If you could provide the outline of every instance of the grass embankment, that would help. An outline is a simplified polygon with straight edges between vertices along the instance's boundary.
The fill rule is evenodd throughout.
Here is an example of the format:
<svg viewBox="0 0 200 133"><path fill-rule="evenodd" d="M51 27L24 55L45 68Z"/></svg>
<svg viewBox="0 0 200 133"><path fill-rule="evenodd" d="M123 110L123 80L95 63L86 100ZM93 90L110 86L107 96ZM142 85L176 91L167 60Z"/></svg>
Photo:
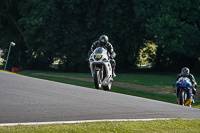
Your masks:
<svg viewBox="0 0 200 133"><path fill-rule="evenodd" d="M85 132L90 133L128 133L132 132L137 133L137 132L144 133L148 132L149 133L161 133L159 132L166 133L172 132L183 133L196 133L200 132L200 120L190 120L176 119L172 119L170 120L165 120L145 121L140 121L132 122L134 121L126 122L100 122L88 123L70 124L66 124L48 125L44 125L26 126L22 126L4 127L0 127L0 132L7 133L11 133L9 132L16 133L31 133L35 132L40 133L47 133L45 132L52 133L65 133L63 132L70 133L74 133L72 132L79 133Z"/></svg>
<svg viewBox="0 0 200 133"><path fill-rule="evenodd" d="M176 104L176 99L174 91L174 89L172 85L176 77L176 74L156 73L158 74L152 73L133 73L131 74L117 74L117 78L114 78L114 82L111 91L114 92L119 93L136 96L152 99ZM77 85L91 88L95 88L94 85L92 78L90 73L68 73L52 72L30 71L24 71L26 72L21 72L20 74L33 77L45 79L59 82ZM195 104L191 105L193 106L191 107L200 108L200 101L198 93L195 99ZM197 83L200 83L200 78L199 76L195 76Z"/></svg>

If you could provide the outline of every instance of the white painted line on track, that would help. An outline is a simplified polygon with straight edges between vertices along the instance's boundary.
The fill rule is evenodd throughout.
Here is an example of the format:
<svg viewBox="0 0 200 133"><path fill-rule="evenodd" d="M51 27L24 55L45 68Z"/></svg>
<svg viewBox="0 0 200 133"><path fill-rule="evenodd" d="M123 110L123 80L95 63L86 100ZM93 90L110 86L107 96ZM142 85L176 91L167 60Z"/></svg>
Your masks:
<svg viewBox="0 0 200 133"><path fill-rule="evenodd" d="M72 121L60 121L44 122L35 122L19 123L4 123L0 124L0 126L11 126L26 125L42 125L57 124L73 124L78 123L93 122L102 122L109 121L107 122L122 121L146 121L161 120L168 120L173 118L155 118L153 119L112 119L96 120L88 120Z"/></svg>

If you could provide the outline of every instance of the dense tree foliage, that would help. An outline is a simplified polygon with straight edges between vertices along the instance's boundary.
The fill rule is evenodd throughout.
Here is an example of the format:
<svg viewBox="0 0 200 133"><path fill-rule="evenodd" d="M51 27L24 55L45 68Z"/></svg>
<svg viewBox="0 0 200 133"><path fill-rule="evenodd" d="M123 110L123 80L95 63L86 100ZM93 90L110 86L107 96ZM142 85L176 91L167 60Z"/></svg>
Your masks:
<svg viewBox="0 0 200 133"><path fill-rule="evenodd" d="M152 48L146 48L147 57L148 61L155 66L156 69L167 68L173 68L182 67L185 65L198 69L200 55L199 51L200 47L200 33L199 29L200 19L200 2L197 0L171 0L167 1L157 0L115 0L111 1L107 0L53 0L49 1L45 0L0 0L0 33L1 37L0 42L0 48L4 50L5 56L9 46L9 42L13 40L17 44L12 50L8 65L20 67L24 69L47 69L54 59L60 59L60 70L71 71L89 71L87 59L87 54L90 49L91 44L99 38L103 34L108 35L110 41L113 45L116 52L117 70L122 70L122 68L133 68L139 63L141 55L140 50L144 51L144 47L152 45L146 45L150 42L157 45L157 52L149 50ZM144 57L146 54L142 53Z"/></svg>
<svg viewBox="0 0 200 133"><path fill-rule="evenodd" d="M200 50L200 20L199 15L200 17L200 0L172 0L168 1L156 0L147 1L149 0L141 0L136 7L136 11L137 17L146 22L146 29L148 36L152 37L151 40L154 40L157 45L158 45L156 67L169 67L174 68L178 67L189 66L193 68L198 66L199 62L198 60L200 56L199 50Z"/></svg>

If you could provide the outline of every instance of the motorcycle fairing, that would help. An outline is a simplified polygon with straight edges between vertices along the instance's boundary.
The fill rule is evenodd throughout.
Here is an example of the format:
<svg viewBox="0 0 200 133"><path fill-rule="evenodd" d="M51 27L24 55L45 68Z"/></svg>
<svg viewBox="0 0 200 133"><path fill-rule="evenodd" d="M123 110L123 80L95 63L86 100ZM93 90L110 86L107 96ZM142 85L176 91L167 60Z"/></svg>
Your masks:
<svg viewBox="0 0 200 133"><path fill-rule="evenodd" d="M92 77L94 77L94 73L97 67L100 70L104 70L101 72L105 71L106 73L105 77L102 82L102 85L105 86L109 84L112 79L113 81L112 76L112 68L110 62L110 61L107 50L102 47L97 47L99 48L96 48L92 54L90 56L89 60L90 66ZM102 73L101 75L103 75ZM103 78L102 76L101 78Z"/></svg>
<svg viewBox="0 0 200 133"><path fill-rule="evenodd" d="M190 106L192 102L193 98L193 95L192 84L189 78L185 77L183 77L179 78L179 79L176 83L176 89L177 87L176 92L176 93L178 104L180 104L180 100L178 98L179 92L181 87L182 88L187 88L186 93L187 91L187 97L186 101L184 105L186 106Z"/></svg>

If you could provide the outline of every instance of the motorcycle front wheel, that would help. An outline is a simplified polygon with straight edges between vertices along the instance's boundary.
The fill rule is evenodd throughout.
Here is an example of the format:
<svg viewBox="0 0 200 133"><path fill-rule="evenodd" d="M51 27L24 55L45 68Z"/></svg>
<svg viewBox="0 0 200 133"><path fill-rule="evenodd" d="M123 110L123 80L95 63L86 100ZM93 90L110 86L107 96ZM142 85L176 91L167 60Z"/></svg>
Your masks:
<svg viewBox="0 0 200 133"><path fill-rule="evenodd" d="M103 86L103 89L107 91L111 90L111 87L112 83L109 83L107 86Z"/></svg>
<svg viewBox="0 0 200 133"><path fill-rule="evenodd" d="M183 105L184 107L185 101L185 92L186 91L182 90L179 95L180 95L180 105Z"/></svg>
<svg viewBox="0 0 200 133"><path fill-rule="evenodd" d="M94 81L95 87L96 89L100 89L101 87L101 78L100 71L98 70L96 70L94 74Z"/></svg>

